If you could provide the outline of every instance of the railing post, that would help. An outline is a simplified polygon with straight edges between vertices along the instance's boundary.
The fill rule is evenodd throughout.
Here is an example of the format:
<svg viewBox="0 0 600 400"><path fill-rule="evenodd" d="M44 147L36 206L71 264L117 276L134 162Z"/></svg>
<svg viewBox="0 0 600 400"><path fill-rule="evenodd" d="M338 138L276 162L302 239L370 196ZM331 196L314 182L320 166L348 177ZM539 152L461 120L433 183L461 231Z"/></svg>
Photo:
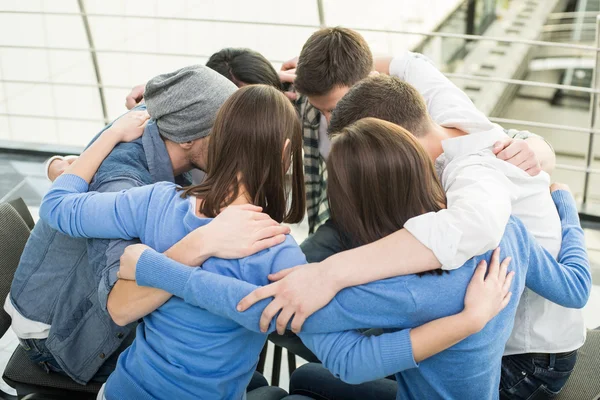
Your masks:
<svg viewBox="0 0 600 400"><path fill-rule="evenodd" d="M598 95L595 91L598 90L598 72L600 69L600 50L598 49L600 46L600 15L598 15L596 19L595 58L594 68L592 72L592 82L591 87L595 90L591 93L590 100L590 109L589 113L590 117L590 130L588 144L588 149L586 161L586 168L583 193L583 206L585 206L588 200L590 179L590 171L594 158L594 143L595 135L594 131L596 122L596 117L598 105L597 102Z"/></svg>

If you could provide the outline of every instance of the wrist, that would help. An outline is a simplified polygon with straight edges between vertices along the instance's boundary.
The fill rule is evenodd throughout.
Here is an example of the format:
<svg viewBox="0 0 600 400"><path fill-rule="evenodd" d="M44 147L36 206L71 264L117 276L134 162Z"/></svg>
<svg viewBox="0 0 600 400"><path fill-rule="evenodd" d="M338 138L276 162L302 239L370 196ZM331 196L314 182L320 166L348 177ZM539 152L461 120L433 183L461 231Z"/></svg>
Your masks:
<svg viewBox="0 0 600 400"><path fill-rule="evenodd" d="M343 264L335 263L335 256L332 256L321 262L316 264L320 270L321 269L323 279L328 283L328 284L336 293L348 287L352 286L352 284L347 278L348 274L343 271L339 266Z"/></svg>
<svg viewBox="0 0 600 400"><path fill-rule="evenodd" d="M458 322L458 326L464 327L466 334L471 335L480 332L484 328L488 321L485 317L480 314L476 313L466 309L460 313L456 315Z"/></svg>
<svg viewBox="0 0 600 400"><path fill-rule="evenodd" d="M104 138L111 143L116 144L120 143L123 139L123 133L118 129L112 126L108 128L102 133L101 138Z"/></svg>

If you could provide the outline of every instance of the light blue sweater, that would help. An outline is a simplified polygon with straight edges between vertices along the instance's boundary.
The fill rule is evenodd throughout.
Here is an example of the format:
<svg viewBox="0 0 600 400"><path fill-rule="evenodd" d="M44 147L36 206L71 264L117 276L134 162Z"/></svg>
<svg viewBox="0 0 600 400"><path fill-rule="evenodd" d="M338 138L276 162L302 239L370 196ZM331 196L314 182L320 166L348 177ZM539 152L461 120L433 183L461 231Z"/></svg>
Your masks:
<svg viewBox="0 0 600 400"><path fill-rule="evenodd" d="M119 358L116 370L110 377L106 385L105 395L107 399L242 399L257 363L260 352L266 340L266 334L251 331L233 321L189 304L176 296L147 316L137 329L135 342ZM116 193L85 193L89 185L74 174L59 177L44 198L39 215L53 227L66 234L77 237L118 238L128 239L139 237L141 241L160 252L165 251L191 231L212 221L196 217L191 201L182 198L173 183L161 183ZM355 363L349 369L360 370L374 379L414 366L408 330L376 337L367 338L354 331L323 336L318 345L320 355L328 354L340 364ZM246 258L238 260L209 259L202 265L205 271L246 281L254 285L267 285L267 275L305 262L304 256L292 237L288 236L283 244ZM153 260L162 261L157 252L144 253L144 265L151 269L158 267ZM169 283L185 282L185 271L175 270L168 277Z"/></svg>
<svg viewBox="0 0 600 400"><path fill-rule="evenodd" d="M572 196L567 192L554 192L553 197L561 218L563 233L562 247L558 262L547 252L541 248L518 219L511 218L501 243L502 257L513 256L511 267L516 273L512 289L514 296L508 307L479 333L468 338L450 349L422 362L419 369L397 370L398 399L484 399L498 398L501 359L505 344L511 332L519 297L525 285L541 295L565 307L580 308L586 304L590 292L591 278L583 235ZM489 253L474 258L457 270L441 276L428 275L399 277L344 290L337 295L332 302L307 320L300 335L303 341L335 375L350 383L360 383L385 376L382 369L365 370L353 353L342 359L332 335L343 337L344 333L327 333L358 327L410 328L461 311L466 288L479 261L491 257ZM260 315L270 300L263 301L244 313L238 313L235 309L236 303L258 286L198 269L191 270L155 252L146 251L138 263L137 278L139 284L162 288L194 304L234 320L247 328L258 332ZM329 341L332 351L328 352L321 344Z"/></svg>
<svg viewBox="0 0 600 400"><path fill-rule="evenodd" d="M301 337L329 369L344 380L354 383L376 379L398 372L399 398L429 399L442 398L497 398L500 375L500 363L505 343L511 332L518 299L525 285L546 298L568 307L583 307L589 295L591 280L583 236L572 197L567 192L554 192L553 197L558 208L563 228L563 243L558 263L538 245L519 220L511 218L501 243L502 257L513 256L511 268L517 272L513 284L514 300L479 333L445 351L422 362L418 369L408 369L414 366L408 330L434 319L461 312L466 288L479 261L490 257L489 253L472 259L460 268L442 276L432 275L399 277L344 290L326 307L307 320ZM284 244L242 260L209 259L201 269L183 266L154 251L145 251L138 264L138 283L167 290L177 296L143 320L135 342L120 358L117 369L107 383L107 398L241 398L266 337L258 332L258 318L267 301L261 302L245 313L237 313L234 308L238 301L257 286L267 284L266 274L304 263L304 257L292 239L288 238ZM173 184L160 184L115 194L76 194L87 190L85 182L73 175L58 179L42 204L40 215L58 229L70 235L105 237L138 237L161 253L194 228L211 221L197 218L189 202L180 198ZM368 338L350 330L370 327L396 328L404 330ZM220 314L237 322L217 316L208 311Z"/></svg>

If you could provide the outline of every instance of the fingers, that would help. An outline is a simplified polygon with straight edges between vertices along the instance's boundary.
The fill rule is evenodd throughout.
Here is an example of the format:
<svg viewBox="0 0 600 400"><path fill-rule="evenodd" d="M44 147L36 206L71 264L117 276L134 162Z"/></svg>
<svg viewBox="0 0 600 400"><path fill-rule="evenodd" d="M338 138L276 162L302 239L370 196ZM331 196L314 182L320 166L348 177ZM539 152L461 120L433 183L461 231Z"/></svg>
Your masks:
<svg viewBox="0 0 600 400"><path fill-rule="evenodd" d="M497 154L497 158L502 159L500 160L508 161L516 156L522 151L521 147L512 143L506 147L500 152Z"/></svg>
<svg viewBox="0 0 600 400"><path fill-rule="evenodd" d="M229 206L231 207L235 207L240 209L243 210L256 212L258 216L258 214L262 214L261 211L262 211L262 207L251 204L243 204L245 205L233 206ZM266 214L265 214L263 215L268 215Z"/></svg>
<svg viewBox="0 0 600 400"><path fill-rule="evenodd" d="M503 310L509 303L512 296L512 292L508 292L501 303L500 310Z"/></svg>
<svg viewBox="0 0 600 400"><path fill-rule="evenodd" d="M303 325L306 319L306 317L302 314L298 312L294 315L294 317L291 324L291 330L296 334L300 332Z"/></svg>
<svg viewBox="0 0 600 400"><path fill-rule="evenodd" d="M472 280L475 281L483 282L485 278L485 274L487 269L487 265L486 261L482 260L483 261L480 261L476 269L473 277Z"/></svg>
<svg viewBox="0 0 600 400"><path fill-rule="evenodd" d="M262 220L269 220L277 224L277 222L271 219L271 217L267 214L261 212L257 212L253 211L252 219L259 221Z"/></svg>
<svg viewBox="0 0 600 400"><path fill-rule="evenodd" d="M257 289L245 297L238 303L237 310L240 312L246 311L249 308L256 303L264 299L271 297L275 294L276 287L272 284Z"/></svg>
<svg viewBox="0 0 600 400"><path fill-rule="evenodd" d="M298 96L297 93L293 92L284 92L284 95L289 99L293 101L297 100Z"/></svg>
<svg viewBox="0 0 600 400"><path fill-rule="evenodd" d="M499 151L500 152L512 143L512 139L511 139L507 137L506 139L500 140L495 143L492 150L494 154L498 155Z"/></svg>
<svg viewBox="0 0 600 400"><path fill-rule="evenodd" d="M282 64L281 71L285 71L296 68L298 63L298 57L295 57L287 61Z"/></svg>
<svg viewBox="0 0 600 400"><path fill-rule="evenodd" d="M253 255L259 252L275 246L280 244L284 242L286 237L283 233L282 235L278 235L264 239L254 243L251 249Z"/></svg>
<svg viewBox="0 0 600 400"><path fill-rule="evenodd" d="M270 226L260 229L257 233L256 240L258 241L280 235L284 235L289 234L291 230L288 226L274 225L276 226Z"/></svg>
<svg viewBox="0 0 600 400"><path fill-rule="evenodd" d="M500 263L499 260L500 249L499 247L494 250L491 257L490 264L488 269L488 273L487 278L492 278L497 279L498 277Z"/></svg>
<svg viewBox="0 0 600 400"><path fill-rule="evenodd" d="M291 273L298 267L292 267L294 268L290 268L282 270L274 274L270 274L268 275L268 279L273 282L279 281L280 280L284 278Z"/></svg>
<svg viewBox="0 0 600 400"><path fill-rule="evenodd" d="M283 72L279 72L278 76L279 76L280 81L283 83L294 83L296 77L295 70L296 69L292 70L291 70Z"/></svg>
<svg viewBox="0 0 600 400"><path fill-rule="evenodd" d="M500 282L504 282L507 278L507 274L508 268L512 259L511 257L506 257L502 262L500 266L499 275L498 273L499 280Z"/></svg>
<svg viewBox="0 0 600 400"><path fill-rule="evenodd" d="M512 283L515 273L514 271L513 271L508 274L506 279L504 282L502 289L503 293L508 293L512 284Z"/></svg>
<svg viewBox="0 0 600 400"><path fill-rule="evenodd" d="M278 334L283 335L291 318L293 317L294 313L294 311L290 308L284 308L281 312L278 318L277 317L276 327Z"/></svg>
<svg viewBox="0 0 600 400"><path fill-rule="evenodd" d="M282 305L278 299L275 299L265 308L261 316L260 321L260 329L263 333L268 331L270 323L281 309L283 308Z"/></svg>

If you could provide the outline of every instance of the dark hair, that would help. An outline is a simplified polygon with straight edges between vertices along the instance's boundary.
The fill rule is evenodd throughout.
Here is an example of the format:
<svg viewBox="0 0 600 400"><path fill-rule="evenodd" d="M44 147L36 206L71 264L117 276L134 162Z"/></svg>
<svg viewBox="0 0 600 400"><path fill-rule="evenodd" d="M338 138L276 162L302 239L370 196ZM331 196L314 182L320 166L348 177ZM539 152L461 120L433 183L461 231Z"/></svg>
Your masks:
<svg viewBox="0 0 600 400"><path fill-rule="evenodd" d="M348 126L334 136L327 162L328 178L328 195L332 220L341 233L340 238L345 248L353 248L376 241L401 229L410 218L429 212L436 212L445 207L446 198L432 162L428 155L416 138L403 128L392 123L373 118L364 118Z"/></svg>
<svg viewBox="0 0 600 400"><path fill-rule="evenodd" d="M277 72L269 61L261 54L253 50L244 48L225 48L213 54L205 65L227 78L239 87L249 84L262 84L269 85L281 90L281 84Z"/></svg>
<svg viewBox="0 0 600 400"><path fill-rule="evenodd" d="M351 86L368 76L373 68L373 57L368 45L362 36L356 31L340 27L321 29L311 35L303 47L299 57L294 85L299 92L309 96L317 96L325 94L337 86Z"/></svg>
<svg viewBox="0 0 600 400"><path fill-rule="evenodd" d="M354 85L338 103L332 114L328 129L330 133L338 132L354 122L367 117L372 117L384 120L399 125L418 137L426 134L431 125L431 120L428 114L425 102L421 95L414 87L398 78L380 74L365 79Z"/></svg>
<svg viewBox="0 0 600 400"><path fill-rule="evenodd" d="M303 219L305 207L305 197L302 154L302 137L300 121L292 104L283 93L268 85L250 85L237 90L219 109L211 132L208 153L207 175L203 183L183 189L182 197L195 196L204 199L199 211L208 217L215 217L223 207L230 205L239 195L241 184L246 191L246 195L252 203L263 208L264 212L278 222L298 223ZM291 164L291 204L288 211L288 192L286 188L286 165ZM289 151L283 154L286 139L290 140Z"/></svg>

